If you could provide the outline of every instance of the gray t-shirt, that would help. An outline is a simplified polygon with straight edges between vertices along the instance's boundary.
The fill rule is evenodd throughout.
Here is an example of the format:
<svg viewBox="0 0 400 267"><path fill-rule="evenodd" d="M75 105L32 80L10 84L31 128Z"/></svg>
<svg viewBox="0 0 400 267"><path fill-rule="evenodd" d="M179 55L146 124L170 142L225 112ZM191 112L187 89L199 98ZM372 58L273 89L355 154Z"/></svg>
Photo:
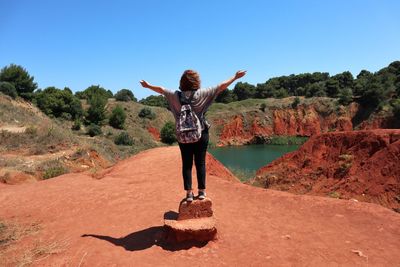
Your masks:
<svg viewBox="0 0 400 267"><path fill-rule="evenodd" d="M212 103L218 94L219 93L218 86L214 86L216 87L211 87L206 89L202 89L196 90L192 99L191 104L192 109L198 117L199 119L203 121L204 114ZM173 92L169 90L165 89L164 91L164 95L168 101L169 105L171 111L174 116L175 120L177 120L179 116L181 108L181 104L179 98L178 91ZM187 100L189 100L191 95L194 91L184 91L180 94ZM204 126L202 122L202 130Z"/></svg>

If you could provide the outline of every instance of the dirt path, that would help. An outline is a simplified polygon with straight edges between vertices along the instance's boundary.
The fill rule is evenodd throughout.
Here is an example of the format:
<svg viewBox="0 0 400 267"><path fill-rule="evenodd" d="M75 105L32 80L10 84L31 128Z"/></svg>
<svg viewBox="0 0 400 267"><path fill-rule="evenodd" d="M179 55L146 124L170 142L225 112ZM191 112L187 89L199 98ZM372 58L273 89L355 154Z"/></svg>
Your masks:
<svg viewBox="0 0 400 267"><path fill-rule="evenodd" d="M30 259L33 266L239 266L400 266L400 214L374 204L309 196L301 196L244 185L232 179L217 176L219 171L210 170L214 175L208 175L208 194L213 201L219 235L219 239L204 246L183 249L166 245L157 241L161 234L164 213L170 210L176 211L183 194L180 173L180 155L177 147L151 149L123 161L106 171L104 177L98 180L84 174L69 174L56 178L32 184L0 187L0 217L5 221L15 221L22 224L35 222L41 226L37 233L23 237L1 256L9 262L14 258L16 262ZM42 252L30 258L25 254L37 246L43 246ZM23 250L25 257L20 257Z"/></svg>

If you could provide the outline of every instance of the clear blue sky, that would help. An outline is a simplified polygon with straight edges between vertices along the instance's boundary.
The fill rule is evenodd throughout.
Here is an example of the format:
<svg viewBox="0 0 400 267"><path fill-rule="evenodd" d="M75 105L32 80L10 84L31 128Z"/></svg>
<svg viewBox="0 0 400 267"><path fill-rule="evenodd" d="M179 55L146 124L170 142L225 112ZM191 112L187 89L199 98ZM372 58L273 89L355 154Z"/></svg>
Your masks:
<svg viewBox="0 0 400 267"><path fill-rule="evenodd" d="M374 72L400 58L400 1L371 0L301 1L234 1L188 1L180 0L106 1L0 0L0 67L13 63L24 66L35 79L40 88L55 86L61 88L68 86L74 91L82 90L93 84L98 84L115 92L123 88L131 89L139 99L153 93L149 90L140 88L138 81L143 78L152 83L174 89L178 87L179 78L183 70L190 68L200 71L203 87L214 85L234 74L237 69L248 69L248 74L243 80L254 84L264 82L271 77L296 73L322 71L334 74L347 70L356 75L364 68Z"/></svg>

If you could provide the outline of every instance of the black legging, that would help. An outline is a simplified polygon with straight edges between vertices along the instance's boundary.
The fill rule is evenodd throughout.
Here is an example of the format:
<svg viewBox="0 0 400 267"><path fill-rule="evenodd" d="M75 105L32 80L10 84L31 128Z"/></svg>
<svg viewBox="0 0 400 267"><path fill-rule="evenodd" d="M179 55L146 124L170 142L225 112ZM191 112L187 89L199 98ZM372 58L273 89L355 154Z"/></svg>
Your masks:
<svg viewBox="0 0 400 267"><path fill-rule="evenodd" d="M201 138L198 142L185 144L179 143L181 153L182 161L182 172L184 183L184 190L192 190L192 174L193 156L195 162L196 168L198 185L198 189L206 189L206 182L205 184L206 177L206 170L205 161L206 154L209 138L208 130L203 130Z"/></svg>

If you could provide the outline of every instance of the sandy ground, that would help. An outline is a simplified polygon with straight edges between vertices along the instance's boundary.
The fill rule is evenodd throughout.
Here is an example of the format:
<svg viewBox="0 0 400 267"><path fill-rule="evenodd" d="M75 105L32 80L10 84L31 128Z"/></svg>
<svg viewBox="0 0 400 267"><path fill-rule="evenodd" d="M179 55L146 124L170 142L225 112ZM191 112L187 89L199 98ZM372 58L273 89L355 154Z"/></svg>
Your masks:
<svg viewBox="0 0 400 267"><path fill-rule="evenodd" d="M162 234L163 214L168 211L177 211L179 203L184 194L180 169L180 156L178 147L165 147L145 151L121 162L106 171L101 179L95 179L83 173L68 174L55 178L31 184L0 186L0 217L3 221L21 224L33 223L41 228L33 234L28 234L4 249L0 256L0 265L12 266L25 261L35 266L268 266L400 266L400 215L386 208L373 204L311 196L303 196L253 187L219 175L215 170L208 170L214 174L208 176L208 195L213 201L215 215L217 219L218 240L204 244L180 247L168 245L160 241Z"/></svg>

